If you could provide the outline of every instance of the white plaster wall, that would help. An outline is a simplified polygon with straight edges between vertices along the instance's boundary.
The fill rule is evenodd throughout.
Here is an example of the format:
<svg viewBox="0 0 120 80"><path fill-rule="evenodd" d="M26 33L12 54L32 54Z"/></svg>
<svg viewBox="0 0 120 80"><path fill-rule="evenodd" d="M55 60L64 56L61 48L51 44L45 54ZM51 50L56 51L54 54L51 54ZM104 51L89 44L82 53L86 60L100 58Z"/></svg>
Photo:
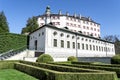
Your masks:
<svg viewBox="0 0 120 80"><path fill-rule="evenodd" d="M75 49L72 48L72 42L75 42L76 44L76 37L73 39L72 40L72 36L74 36L76 35L73 35L73 34L58 30L56 30L50 28L46 28L46 40L45 44L46 42L45 51L46 53L51 55L52 56L57 58L60 57L58 58L63 58L71 56L84 57L110 57L115 55L115 52L114 51L110 51L108 52L104 51L104 48L102 52L102 49L101 47L105 48L103 47L114 48L114 45L110 43L109 42L109 46L107 46L106 47L105 42L101 41L86 37L82 36L76 36L78 37L79 37L79 40L77 40L77 43L80 43L80 49L77 49L77 52L75 47ZM58 40L58 44L57 47L53 47L53 39L57 39ZM60 40L64 40L64 48L61 48L60 45ZM70 41L70 48L67 48L67 41ZM84 43L85 48L83 51L82 48L82 43ZM53 34L55 30L57 32L57 35L54 36ZM64 36L62 37L59 35L62 33L64 33ZM88 44L88 50L86 50L86 44ZM92 46L92 50L90 50L89 44L90 45ZM93 50L93 45L95 46L95 50ZM98 51L96 50L96 46L98 46ZM70 35L70 37L68 38L65 36ZM101 49L99 52L99 45ZM83 38L84 38L84 40L80 40ZM90 39L91 41L90 43L89 41ZM86 41L87 38L88 41ZM110 46L111 45L113 46Z"/></svg>
<svg viewBox="0 0 120 80"><path fill-rule="evenodd" d="M75 42L75 38L73 39L72 40L72 36L76 36L75 35L67 33L62 32L61 31L57 31L57 33L58 34L54 36L54 34L53 36L54 31L56 31L56 30L54 30L50 28L46 28L46 40L45 53L49 54L54 57L56 58L60 57L58 58L63 58L71 56L76 56L75 52L76 54L76 49L72 49L72 45L70 48L67 48L67 41L70 41L71 46L73 41L74 42ZM53 39L57 39L57 44L58 42L57 47L54 47L53 44ZM64 40L64 48L61 48L61 46L60 41L63 40ZM68 38L65 37L69 34L71 36ZM62 33L65 35L62 37L60 35Z"/></svg>
<svg viewBox="0 0 120 80"><path fill-rule="evenodd" d="M30 50L34 50L37 52L44 52L45 50L45 27L42 28L36 31L31 34L30 35L30 41L29 44L30 42L29 46ZM37 44L38 42L37 46L37 50L35 50L35 40L37 40ZM41 34L44 33L43 35Z"/></svg>

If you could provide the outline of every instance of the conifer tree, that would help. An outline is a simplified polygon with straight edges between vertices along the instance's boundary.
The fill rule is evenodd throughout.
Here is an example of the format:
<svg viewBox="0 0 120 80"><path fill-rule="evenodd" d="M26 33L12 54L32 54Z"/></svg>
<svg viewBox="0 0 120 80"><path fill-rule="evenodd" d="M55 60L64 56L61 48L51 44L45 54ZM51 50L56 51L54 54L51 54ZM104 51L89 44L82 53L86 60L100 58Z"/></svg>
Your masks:
<svg viewBox="0 0 120 80"><path fill-rule="evenodd" d="M3 11L1 12L0 13L0 33L4 33L9 32L8 22L7 21L6 17Z"/></svg>

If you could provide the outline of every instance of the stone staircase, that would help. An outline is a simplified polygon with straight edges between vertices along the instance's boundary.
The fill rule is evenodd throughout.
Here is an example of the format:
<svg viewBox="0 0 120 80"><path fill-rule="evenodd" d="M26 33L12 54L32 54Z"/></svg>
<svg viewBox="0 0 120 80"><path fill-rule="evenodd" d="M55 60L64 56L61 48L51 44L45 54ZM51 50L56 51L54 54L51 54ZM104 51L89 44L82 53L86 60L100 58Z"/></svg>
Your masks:
<svg viewBox="0 0 120 80"><path fill-rule="evenodd" d="M25 51L26 51L26 46L24 46L18 49L14 50L13 49L6 52L0 54L0 60L7 60L14 56L18 55Z"/></svg>

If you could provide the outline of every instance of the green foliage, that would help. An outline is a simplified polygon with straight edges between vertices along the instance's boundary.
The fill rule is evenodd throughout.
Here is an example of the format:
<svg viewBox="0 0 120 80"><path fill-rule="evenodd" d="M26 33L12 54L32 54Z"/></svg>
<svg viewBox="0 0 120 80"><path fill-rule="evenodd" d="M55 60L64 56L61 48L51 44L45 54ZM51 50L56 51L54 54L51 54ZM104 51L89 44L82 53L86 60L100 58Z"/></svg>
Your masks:
<svg viewBox="0 0 120 80"><path fill-rule="evenodd" d="M81 73L75 72L60 72L47 69L39 67L29 65L20 63L16 63L15 65L15 69L19 70L35 77L41 80L117 80L117 78L116 73L112 72L104 72L104 71L96 73L92 72L94 73L90 72L92 73L85 72L87 73L79 72ZM59 64L58 66L60 66Z"/></svg>
<svg viewBox="0 0 120 80"><path fill-rule="evenodd" d="M13 69L14 67L14 62L18 62L20 61L12 60L10 61L0 61L0 70L3 69Z"/></svg>
<svg viewBox="0 0 120 80"><path fill-rule="evenodd" d="M27 42L27 36L18 34L8 33L1 33L0 36L0 53L2 53L6 52L10 50L15 50L24 46L26 46Z"/></svg>
<svg viewBox="0 0 120 80"><path fill-rule="evenodd" d="M93 71L89 70L89 69L85 69L80 68L70 67L66 66L56 65L45 63L37 63L25 61L0 61L1 64L2 62L2 65L6 65L8 63L12 63L12 67L11 68L14 68L18 70L26 73L39 79L40 80L117 80L117 77L115 72L97 71L99 70L95 71L93 69ZM65 68L68 69L68 68L71 69L71 70L62 71L66 69ZM64 69L62 70L56 71L61 68L62 68ZM73 72L72 70L75 70L75 69L77 70ZM17 76L16 74L20 75L18 73L14 74ZM7 69L7 67L5 68L2 69ZM7 71L7 72L11 72L12 73L11 71ZM81 71L77 71L79 70L81 69ZM91 71L89 73L88 70ZM15 77L11 78L13 79ZM9 76L8 73L7 75ZM83 70L87 70L85 71ZM10 75L12 76L14 75ZM4 63L6 64L3 64ZM9 68L11 67L8 67Z"/></svg>
<svg viewBox="0 0 120 80"><path fill-rule="evenodd" d="M67 60L70 61L78 61L78 59L76 57L72 56L70 56L70 58L69 56Z"/></svg>
<svg viewBox="0 0 120 80"><path fill-rule="evenodd" d="M26 27L23 28L21 33L24 34L25 33L29 33L33 31L39 27L38 23L37 22L37 18L33 16L33 17L28 19L26 26Z"/></svg>
<svg viewBox="0 0 120 80"><path fill-rule="evenodd" d="M9 32L8 22L7 21L6 17L3 11L1 12L0 13L0 33L4 33Z"/></svg>
<svg viewBox="0 0 120 80"><path fill-rule="evenodd" d="M36 62L43 62L44 63L49 62L53 62L54 61L52 57L48 54L44 54L40 55L37 59Z"/></svg>
<svg viewBox="0 0 120 80"><path fill-rule="evenodd" d="M0 70L0 80L39 80L37 79L36 79L33 77L21 72L14 69L3 69L5 70Z"/></svg>
<svg viewBox="0 0 120 80"><path fill-rule="evenodd" d="M108 35L103 38L103 39L110 42L114 42L115 48L115 50L116 54L120 54L120 39L118 35Z"/></svg>
<svg viewBox="0 0 120 80"><path fill-rule="evenodd" d="M120 64L120 55L116 55L111 58L111 63L114 64Z"/></svg>
<svg viewBox="0 0 120 80"><path fill-rule="evenodd" d="M110 65L106 64L108 65L102 64L92 64L88 62L89 63L85 62L87 63L79 62L70 62L73 64L63 64L59 63L61 64L57 63L53 63L56 64L63 65L64 66L68 66L80 68L92 69L96 70L100 70L113 71L117 73L118 77L120 77L120 65L112 65L108 64Z"/></svg>
<svg viewBox="0 0 120 80"><path fill-rule="evenodd" d="M99 72L96 70L86 69L80 68L76 68L70 67L66 66L68 67L64 66L57 65L51 64L41 63L37 63L25 61L20 61L20 63L22 63L30 65L39 67L48 69L62 72Z"/></svg>

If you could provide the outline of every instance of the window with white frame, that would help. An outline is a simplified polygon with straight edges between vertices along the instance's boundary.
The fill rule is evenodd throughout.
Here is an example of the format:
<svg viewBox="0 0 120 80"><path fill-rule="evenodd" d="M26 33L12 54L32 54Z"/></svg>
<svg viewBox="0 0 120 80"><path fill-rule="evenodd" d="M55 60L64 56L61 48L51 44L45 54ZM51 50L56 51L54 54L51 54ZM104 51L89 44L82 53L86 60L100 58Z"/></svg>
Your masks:
<svg viewBox="0 0 120 80"><path fill-rule="evenodd" d="M64 48L64 42L65 41L61 40L61 47Z"/></svg>
<svg viewBox="0 0 120 80"><path fill-rule="evenodd" d="M70 41L67 41L67 48L70 48Z"/></svg>
<svg viewBox="0 0 120 80"><path fill-rule="evenodd" d="M53 44L54 47L57 47L57 39L54 39Z"/></svg>
<svg viewBox="0 0 120 80"><path fill-rule="evenodd" d="M73 42L73 49L75 49L75 42Z"/></svg>

